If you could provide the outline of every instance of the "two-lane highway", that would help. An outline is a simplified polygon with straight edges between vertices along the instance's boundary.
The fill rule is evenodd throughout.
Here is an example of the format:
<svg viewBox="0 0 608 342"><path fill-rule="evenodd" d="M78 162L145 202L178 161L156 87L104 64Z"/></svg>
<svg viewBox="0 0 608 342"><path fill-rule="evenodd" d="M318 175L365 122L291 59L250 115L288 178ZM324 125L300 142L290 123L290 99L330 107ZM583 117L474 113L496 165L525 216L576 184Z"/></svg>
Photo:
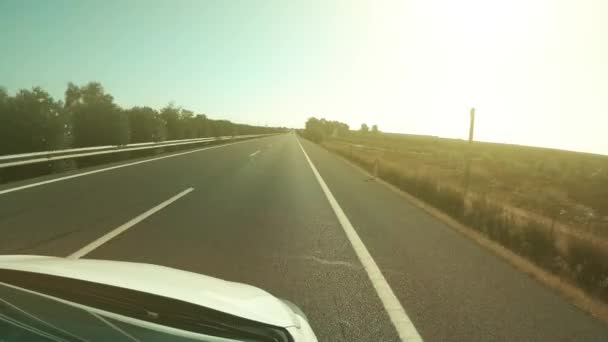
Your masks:
<svg viewBox="0 0 608 342"><path fill-rule="evenodd" d="M604 341L608 340L608 327L577 309L562 298L405 201L399 196L376 182L366 182L362 175L345 162L310 142L298 140L293 133L182 153L138 163L133 162L97 167L98 172L67 179L61 174L0 187L0 253L54 255L154 263L255 285L299 305L307 315L320 341L399 341L411 333L429 341L457 340Z"/></svg>

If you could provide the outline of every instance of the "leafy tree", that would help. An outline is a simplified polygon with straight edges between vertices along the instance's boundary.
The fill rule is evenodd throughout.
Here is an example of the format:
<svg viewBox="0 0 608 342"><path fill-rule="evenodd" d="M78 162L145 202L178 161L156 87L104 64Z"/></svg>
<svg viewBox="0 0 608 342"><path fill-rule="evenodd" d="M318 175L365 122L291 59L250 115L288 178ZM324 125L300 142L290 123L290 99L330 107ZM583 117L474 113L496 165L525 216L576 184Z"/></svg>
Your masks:
<svg viewBox="0 0 608 342"><path fill-rule="evenodd" d="M346 136L349 131L349 127L347 124L336 121L329 121L325 119L319 119L312 117L306 121L304 133L307 138L315 142L319 142L328 137L333 136Z"/></svg>
<svg viewBox="0 0 608 342"><path fill-rule="evenodd" d="M69 108L78 103L81 101L81 89L77 86L71 82L69 82L67 88L65 92L65 108Z"/></svg>
<svg viewBox="0 0 608 342"><path fill-rule="evenodd" d="M179 117L179 123L181 135L181 139L190 139L195 137L196 133L196 129L194 123L194 114L191 110L181 109Z"/></svg>
<svg viewBox="0 0 608 342"><path fill-rule="evenodd" d="M12 119L12 114L9 109L10 107L9 102L10 98L5 88L0 87L0 155L2 154L11 153L12 146L11 139L9 135L11 131L9 126Z"/></svg>
<svg viewBox="0 0 608 342"><path fill-rule="evenodd" d="M371 129L371 133L375 134L379 133L379 131L378 126L374 124Z"/></svg>
<svg viewBox="0 0 608 342"><path fill-rule="evenodd" d="M75 147L106 145L121 145L129 143L129 124L127 114L115 104L111 95L105 93L103 88L100 83L95 82L91 82L84 86L78 87L70 83L66 91L65 96L66 108L72 116L74 143Z"/></svg>
<svg viewBox="0 0 608 342"><path fill-rule="evenodd" d="M175 140L179 139L183 136L181 123L180 120L180 115L181 109L177 107L172 103L160 110L160 115L165 125L167 134L167 140Z"/></svg>
<svg viewBox="0 0 608 342"><path fill-rule="evenodd" d="M212 127L214 128L215 136L226 136L231 135L231 127L232 123L230 121L224 120L211 120Z"/></svg>
<svg viewBox="0 0 608 342"><path fill-rule="evenodd" d="M166 134L165 129L165 125L158 112L150 107L134 107L126 111L129 120L130 134L130 142L133 143L159 141L165 140Z"/></svg>
<svg viewBox="0 0 608 342"><path fill-rule="evenodd" d="M369 132L369 128L367 124L363 123L363 125L362 123L359 131L362 133L367 133Z"/></svg>
<svg viewBox="0 0 608 342"><path fill-rule="evenodd" d="M319 142L323 140L325 135L321 121L314 117L310 117L307 121L305 125L305 137L315 142Z"/></svg>
<svg viewBox="0 0 608 342"><path fill-rule="evenodd" d="M259 134L280 132L286 129L238 124L225 120L212 120L203 114L196 114L192 111L169 104L159 112L149 107L134 107L124 111L115 103L113 97L105 91L100 83L91 82L82 86L68 83L64 96L64 102L54 100L50 95L40 88L29 90L19 90L15 96L10 96L5 89L0 87L0 154L8 154L75 147L110 145L180 139L243 134ZM327 127L320 128L327 134Z"/></svg>
<svg viewBox="0 0 608 342"><path fill-rule="evenodd" d="M0 110L4 110L4 109L7 104L9 100L9 96L6 89L4 87L0 87ZM2 113L4 113L3 111Z"/></svg>
<svg viewBox="0 0 608 342"><path fill-rule="evenodd" d="M335 126L335 131L337 135L342 137L347 135L349 132L349 127L347 124L339 122L333 122Z"/></svg>
<svg viewBox="0 0 608 342"><path fill-rule="evenodd" d="M0 89L0 154L9 154L56 149L65 146L67 127L67 119L60 103L54 101L50 95L39 87L35 87L31 90L20 89L13 98L4 89Z"/></svg>
<svg viewBox="0 0 608 342"><path fill-rule="evenodd" d="M208 137L210 136L210 132L209 121L206 116L205 114L197 114L193 119L192 123L194 127L196 136L198 138Z"/></svg>

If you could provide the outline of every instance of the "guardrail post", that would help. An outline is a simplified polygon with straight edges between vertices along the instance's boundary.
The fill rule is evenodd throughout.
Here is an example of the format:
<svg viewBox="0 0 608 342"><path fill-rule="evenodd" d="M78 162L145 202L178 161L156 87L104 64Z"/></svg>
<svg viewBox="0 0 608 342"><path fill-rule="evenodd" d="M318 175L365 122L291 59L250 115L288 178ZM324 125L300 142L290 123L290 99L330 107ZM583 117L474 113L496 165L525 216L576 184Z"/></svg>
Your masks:
<svg viewBox="0 0 608 342"><path fill-rule="evenodd" d="M373 173L374 179L378 178L379 166L379 159L377 156L374 163L374 168Z"/></svg>

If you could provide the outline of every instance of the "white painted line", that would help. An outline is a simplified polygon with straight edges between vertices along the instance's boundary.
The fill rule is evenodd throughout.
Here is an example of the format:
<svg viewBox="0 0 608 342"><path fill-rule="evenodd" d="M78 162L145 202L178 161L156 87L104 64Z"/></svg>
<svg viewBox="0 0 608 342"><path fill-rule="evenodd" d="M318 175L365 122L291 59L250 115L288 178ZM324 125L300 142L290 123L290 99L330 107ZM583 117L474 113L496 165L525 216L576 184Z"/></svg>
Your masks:
<svg viewBox="0 0 608 342"><path fill-rule="evenodd" d="M422 339L383 275L354 228L334 197L330 190L315 167L299 140L300 139L296 139L317 180L320 185L349 240L358 258L362 264L383 305L396 329L401 341L422 341Z"/></svg>
<svg viewBox="0 0 608 342"><path fill-rule="evenodd" d="M134 218L120 226L72 254L68 256L68 258L77 259L82 257L99 247L108 241L122 233L138 223L144 220L155 213L161 210L182 197L194 190L193 188L189 188L174 196L154 207Z"/></svg>
<svg viewBox="0 0 608 342"><path fill-rule="evenodd" d="M259 153L260 153L260 150L258 150L249 155L249 157L253 157Z"/></svg>
<svg viewBox="0 0 608 342"><path fill-rule="evenodd" d="M21 186L4 190L0 190L0 195L30 188L43 185L61 181L89 175L121 168L149 162L184 155L201 151L224 147L237 144L244 143L251 140L245 140L232 143L224 144L215 146L211 146L194 150L153 158L105 168L57 178Z"/></svg>

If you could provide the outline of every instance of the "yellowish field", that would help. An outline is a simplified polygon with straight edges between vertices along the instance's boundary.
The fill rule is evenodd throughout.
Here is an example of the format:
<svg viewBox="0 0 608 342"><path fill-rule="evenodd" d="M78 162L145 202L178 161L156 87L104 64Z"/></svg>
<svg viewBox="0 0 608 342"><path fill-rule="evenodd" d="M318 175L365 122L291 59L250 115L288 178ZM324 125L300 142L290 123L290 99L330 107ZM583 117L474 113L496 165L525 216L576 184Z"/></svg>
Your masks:
<svg viewBox="0 0 608 342"><path fill-rule="evenodd" d="M593 296L608 303L608 157L595 155L529 147L482 143L469 144L459 140L391 134L363 134L351 132L340 137L326 138L320 143L325 147L351 160L372 172L376 169L379 177L426 202L544 268L575 283ZM465 158L471 158L471 176L468 192L464 190Z"/></svg>

